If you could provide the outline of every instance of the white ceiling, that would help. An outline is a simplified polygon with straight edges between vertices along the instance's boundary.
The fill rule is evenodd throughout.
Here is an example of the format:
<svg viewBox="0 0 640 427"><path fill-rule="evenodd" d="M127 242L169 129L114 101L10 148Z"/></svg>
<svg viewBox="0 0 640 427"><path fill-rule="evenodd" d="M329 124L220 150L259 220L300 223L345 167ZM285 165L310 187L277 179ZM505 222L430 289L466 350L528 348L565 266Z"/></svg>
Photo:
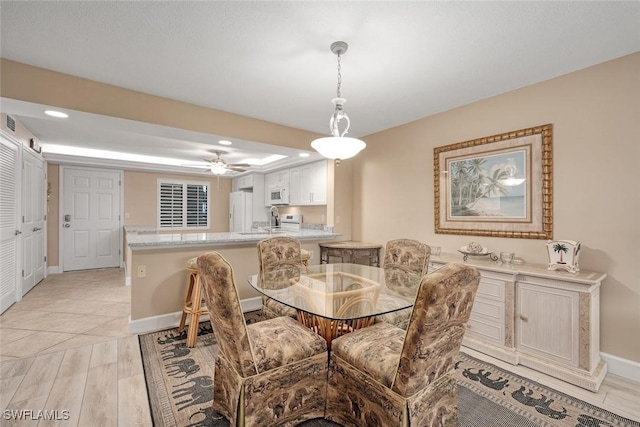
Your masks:
<svg viewBox="0 0 640 427"><path fill-rule="evenodd" d="M1 23L1 57L105 83L319 133L327 134L336 88L336 58L328 48L333 41L344 40L350 45L342 60L342 95L349 100L345 107L352 121L350 136L360 137L625 55L640 51L640 1L568 2L398 2L215 1L123 2L81 1L75 2L2 1L0 5ZM2 99L2 111L13 114L45 144L64 144L199 161L222 135L206 135L83 114L63 122L42 118L42 107ZM287 149L234 140L233 151L223 158L231 163ZM297 150L283 154L297 159Z"/></svg>

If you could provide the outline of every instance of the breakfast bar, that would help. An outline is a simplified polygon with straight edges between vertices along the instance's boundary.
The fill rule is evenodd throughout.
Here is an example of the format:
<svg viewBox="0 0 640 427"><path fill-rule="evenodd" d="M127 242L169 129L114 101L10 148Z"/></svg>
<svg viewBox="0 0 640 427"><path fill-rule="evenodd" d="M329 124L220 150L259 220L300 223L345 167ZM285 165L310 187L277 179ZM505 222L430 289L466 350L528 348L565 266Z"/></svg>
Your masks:
<svg viewBox="0 0 640 427"><path fill-rule="evenodd" d="M263 239L277 235L285 235L300 240L302 249L318 254L318 242L333 240L342 234L318 229L301 229L297 231L260 231L240 233L223 232L219 233L171 233L161 232L151 227L141 227L129 227L125 229L126 240L125 255L126 281L131 287L131 307L130 332L140 332L175 326L179 323L188 282L188 273L185 267L188 260L211 251L219 251L234 267L234 273L237 278L238 292L245 308L250 309L260 309L261 300L258 292L251 288L245 279L259 270L256 243ZM317 264L317 257L312 256L309 264Z"/></svg>

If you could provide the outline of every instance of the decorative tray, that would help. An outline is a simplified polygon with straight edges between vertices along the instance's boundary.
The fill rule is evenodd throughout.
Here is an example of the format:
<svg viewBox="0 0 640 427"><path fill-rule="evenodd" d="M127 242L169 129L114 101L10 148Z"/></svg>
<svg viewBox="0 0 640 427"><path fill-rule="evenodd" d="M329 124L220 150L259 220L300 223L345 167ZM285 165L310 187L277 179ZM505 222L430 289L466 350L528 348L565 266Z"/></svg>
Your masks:
<svg viewBox="0 0 640 427"><path fill-rule="evenodd" d="M468 246L462 246L458 251L463 254L463 261L467 261L469 255L470 256L489 256L489 257L492 261L496 261L498 260L498 256L488 249L486 248L482 248L481 251L477 252L470 252L467 247Z"/></svg>

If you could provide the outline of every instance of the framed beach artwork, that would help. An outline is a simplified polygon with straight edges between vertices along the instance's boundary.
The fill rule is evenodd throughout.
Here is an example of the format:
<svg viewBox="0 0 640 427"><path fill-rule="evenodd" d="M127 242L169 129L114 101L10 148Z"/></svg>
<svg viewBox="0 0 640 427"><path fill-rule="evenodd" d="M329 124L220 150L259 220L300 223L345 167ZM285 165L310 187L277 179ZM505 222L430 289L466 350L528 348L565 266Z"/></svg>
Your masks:
<svg viewBox="0 0 640 427"><path fill-rule="evenodd" d="M434 202L435 232L445 234L472 235L540 239L551 239L553 234L552 177L552 124L539 126L471 140L434 148Z"/></svg>

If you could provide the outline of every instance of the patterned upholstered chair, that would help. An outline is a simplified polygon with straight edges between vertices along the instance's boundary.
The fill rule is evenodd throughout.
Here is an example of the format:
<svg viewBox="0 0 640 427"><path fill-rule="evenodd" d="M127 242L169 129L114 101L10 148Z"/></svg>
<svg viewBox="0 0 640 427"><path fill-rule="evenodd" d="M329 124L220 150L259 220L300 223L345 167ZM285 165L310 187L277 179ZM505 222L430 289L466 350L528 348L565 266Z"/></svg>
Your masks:
<svg viewBox="0 0 640 427"><path fill-rule="evenodd" d="M208 308L213 331L218 344L215 365L213 397L213 409L227 418L232 426L240 425L255 426L294 426L305 420L323 416L326 396L327 346L324 339L289 317L280 317L246 325L234 280L232 267L218 252L210 252L198 257L199 274Z"/></svg>
<svg viewBox="0 0 640 427"><path fill-rule="evenodd" d="M257 247L260 279L263 286L271 282L275 286L281 286L289 280L295 280L299 277L300 269L303 265L301 258L301 248L299 240L290 237L282 236L269 237L258 242ZM267 297L262 295L262 317L267 319L282 316L297 318L297 310Z"/></svg>
<svg viewBox="0 0 640 427"><path fill-rule="evenodd" d="M468 265L452 263L424 276L420 284L417 296L406 331L387 323L379 323L333 339L330 360L326 410L325 417L346 426L457 426L457 390L454 368L479 283L480 276L476 269Z"/></svg>
<svg viewBox="0 0 640 427"><path fill-rule="evenodd" d="M384 256L383 267L385 270L385 281L388 287L397 293L404 296L414 296L423 274L427 274L430 256L430 246L416 240L408 239L395 239L387 242ZM406 329L411 310L406 309L378 316L377 315L375 322L386 322L402 328ZM378 304L384 304L383 300Z"/></svg>

